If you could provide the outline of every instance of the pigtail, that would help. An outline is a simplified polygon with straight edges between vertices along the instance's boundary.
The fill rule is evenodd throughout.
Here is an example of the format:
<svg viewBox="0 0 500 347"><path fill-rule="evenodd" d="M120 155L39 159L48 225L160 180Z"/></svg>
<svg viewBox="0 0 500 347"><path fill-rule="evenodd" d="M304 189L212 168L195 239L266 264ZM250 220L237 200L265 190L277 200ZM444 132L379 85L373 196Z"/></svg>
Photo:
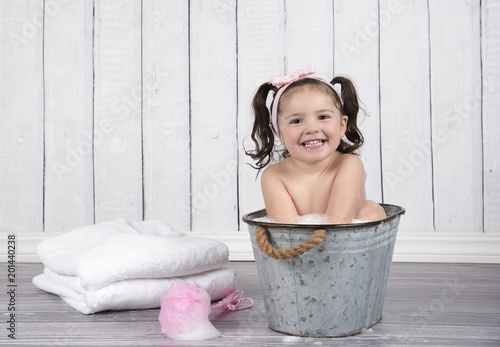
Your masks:
<svg viewBox="0 0 500 347"><path fill-rule="evenodd" d="M251 138L255 144L256 150L245 151L245 154L249 156L256 161L256 166L250 165L254 168L260 170L267 166L273 159L274 155L274 148L275 136L273 131L271 128L270 113L266 103L268 95L272 90L275 94L278 89L270 83L265 83L260 86L253 99L252 106L255 118Z"/></svg>
<svg viewBox="0 0 500 347"><path fill-rule="evenodd" d="M337 76L331 82L332 85L339 84L341 85L342 96L343 102L342 113L348 117L348 120L345 135L345 137L349 140L350 144L343 140L342 139L337 149L340 153L354 153L358 148L362 146L364 139L357 125L357 117L359 110L359 104L357 94L353 84L348 78Z"/></svg>

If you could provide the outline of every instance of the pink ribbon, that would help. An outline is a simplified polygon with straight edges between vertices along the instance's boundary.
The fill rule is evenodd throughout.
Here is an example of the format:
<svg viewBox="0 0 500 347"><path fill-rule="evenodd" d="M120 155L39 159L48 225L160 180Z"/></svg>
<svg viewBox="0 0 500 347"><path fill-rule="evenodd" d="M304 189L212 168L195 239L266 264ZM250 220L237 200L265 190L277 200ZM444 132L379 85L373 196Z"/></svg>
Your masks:
<svg viewBox="0 0 500 347"><path fill-rule="evenodd" d="M211 306L211 311L213 312L219 310L228 309L231 311L236 311L246 309L253 307L254 303L251 298L244 298L242 289L237 291L231 292L223 299L216 304ZM245 301L249 301L251 303L246 306L238 307L240 303Z"/></svg>
<svg viewBox="0 0 500 347"><path fill-rule="evenodd" d="M274 86L278 87L284 85L290 84L294 82L304 78L305 77L315 73L315 67L312 65L309 66L297 72L291 76L276 77L271 80L271 84Z"/></svg>

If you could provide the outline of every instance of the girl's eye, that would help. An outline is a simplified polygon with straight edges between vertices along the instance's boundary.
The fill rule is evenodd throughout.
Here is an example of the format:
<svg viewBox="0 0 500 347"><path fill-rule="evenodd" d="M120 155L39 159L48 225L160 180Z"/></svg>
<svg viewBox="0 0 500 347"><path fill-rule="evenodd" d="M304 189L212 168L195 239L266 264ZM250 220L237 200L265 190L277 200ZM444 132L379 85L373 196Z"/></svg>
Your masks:
<svg viewBox="0 0 500 347"><path fill-rule="evenodd" d="M292 120L291 120L290 124L299 124L300 122L300 120L298 119L294 119Z"/></svg>
<svg viewBox="0 0 500 347"><path fill-rule="evenodd" d="M325 120L329 118L329 116L327 115L323 115L319 116L320 121L321 120Z"/></svg>

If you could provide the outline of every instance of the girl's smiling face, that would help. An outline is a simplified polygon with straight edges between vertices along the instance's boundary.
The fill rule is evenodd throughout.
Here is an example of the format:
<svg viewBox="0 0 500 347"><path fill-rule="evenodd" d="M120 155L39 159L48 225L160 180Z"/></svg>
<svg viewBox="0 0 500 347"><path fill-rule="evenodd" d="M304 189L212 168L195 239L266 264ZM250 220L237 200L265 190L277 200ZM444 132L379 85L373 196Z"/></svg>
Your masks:
<svg viewBox="0 0 500 347"><path fill-rule="evenodd" d="M280 133L280 141L284 144L290 155L293 159L308 163L316 163L328 158L335 152L339 145L341 140L345 133L348 117L341 114L332 96L320 88L312 86L302 86L290 91L290 94L282 96L280 104L281 111L278 117L278 125Z"/></svg>

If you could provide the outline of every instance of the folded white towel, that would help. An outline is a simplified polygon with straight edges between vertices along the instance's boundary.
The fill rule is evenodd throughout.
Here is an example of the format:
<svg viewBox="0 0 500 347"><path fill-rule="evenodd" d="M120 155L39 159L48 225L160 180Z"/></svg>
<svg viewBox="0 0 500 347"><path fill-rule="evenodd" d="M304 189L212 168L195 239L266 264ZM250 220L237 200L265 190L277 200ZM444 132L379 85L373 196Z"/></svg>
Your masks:
<svg viewBox="0 0 500 347"><path fill-rule="evenodd" d="M124 220L119 219L87 227L80 228L40 242L37 247L37 255L44 265L54 272L63 275L76 276L80 287L86 291L96 290L116 281L143 278L147 279L185 276L215 269L227 264L229 254L227 246L221 242L209 238L191 237L184 233L175 231L167 225L159 221L153 220L134 223L129 223Z"/></svg>
<svg viewBox="0 0 500 347"><path fill-rule="evenodd" d="M74 276L61 275L45 269L44 274L36 276L33 280L34 285L43 290L60 296L70 306L85 314L90 314L102 311L109 310L144 309L160 307L162 295L176 279L181 279L189 283L198 284L208 292L212 300L220 300L230 292L236 290L236 273L226 265L220 268L198 274L181 277L154 279L131 279L114 282L99 289L86 291L79 285L79 279Z"/></svg>

